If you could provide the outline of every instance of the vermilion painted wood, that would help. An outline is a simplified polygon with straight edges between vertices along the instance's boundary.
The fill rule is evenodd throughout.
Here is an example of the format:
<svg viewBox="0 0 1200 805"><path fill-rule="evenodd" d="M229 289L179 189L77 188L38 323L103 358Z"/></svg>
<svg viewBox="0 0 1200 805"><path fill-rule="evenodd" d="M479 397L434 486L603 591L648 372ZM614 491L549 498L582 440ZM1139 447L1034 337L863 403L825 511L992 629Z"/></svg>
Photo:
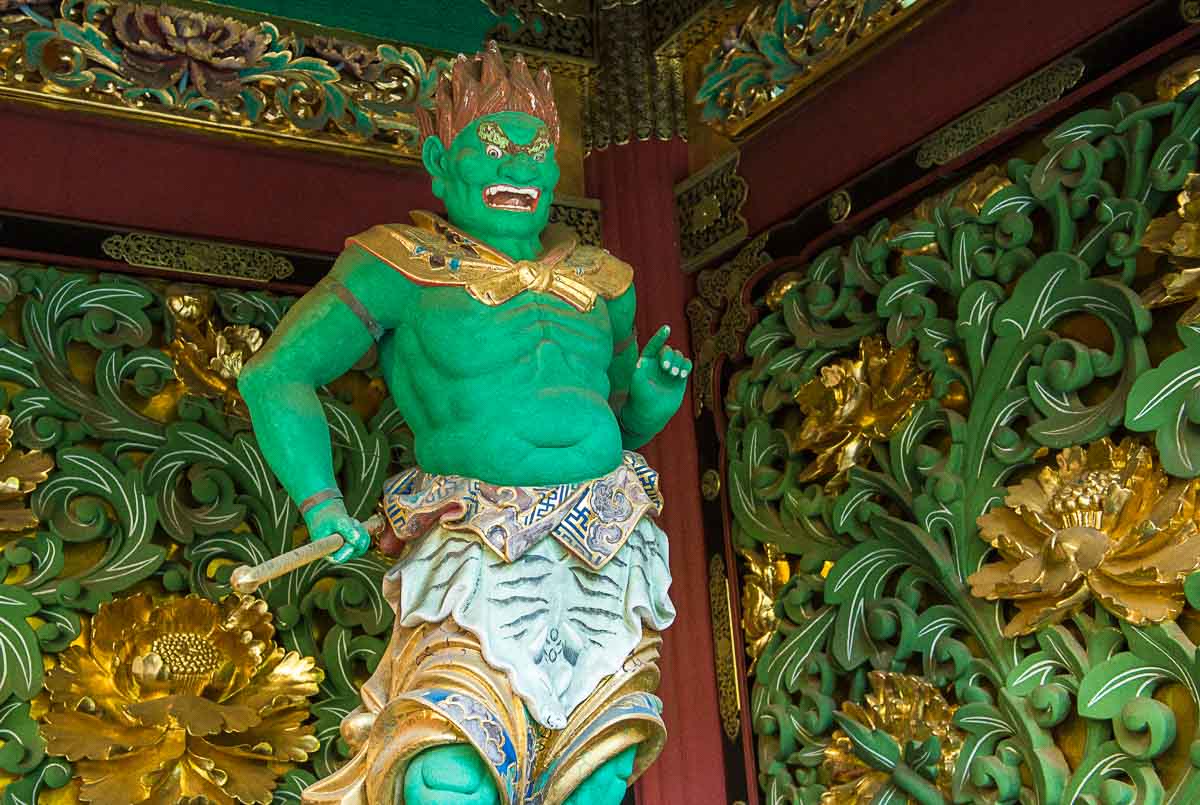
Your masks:
<svg viewBox="0 0 1200 805"><path fill-rule="evenodd" d="M379 223L406 221L408 209L437 206L424 171L361 158L356 160L298 150L274 149L259 144L234 142L162 128L0 104L0 209L155 231L327 253L339 252L346 237Z"/></svg>
<svg viewBox="0 0 1200 805"><path fill-rule="evenodd" d="M672 595L679 617L664 637L661 689L669 738L664 753L636 787L638 805L729 805L718 706L707 576L708 566L700 510L698 451L689 395L679 412L660 435L642 450L648 460L660 473L666 505L659 522L670 537ZM588 158L588 193L604 203L604 235L607 248L636 267L635 281L638 298L637 328L642 341L664 322L672 327L671 345L691 353L684 310L690 294L681 271L672 186L687 174L687 146L679 141L634 143L597 153Z"/></svg>
<svg viewBox="0 0 1200 805"><path fill-rule="evenodd" d="M938 129L1147 4L1149 0L957 0L787 116L743 143L740 171L751 187L744 212L753 234L798 213L802 208Z"/></svg>

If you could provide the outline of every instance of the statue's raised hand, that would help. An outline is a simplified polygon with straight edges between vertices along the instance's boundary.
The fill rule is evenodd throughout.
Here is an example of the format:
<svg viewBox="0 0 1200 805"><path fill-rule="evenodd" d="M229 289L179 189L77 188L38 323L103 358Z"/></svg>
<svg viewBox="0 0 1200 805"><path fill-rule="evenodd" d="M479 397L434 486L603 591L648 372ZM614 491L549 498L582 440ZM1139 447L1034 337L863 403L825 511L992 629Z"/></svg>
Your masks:
<svg viewBox="0 0 1200 805"><path fill-rule="evenodd" d="M341 563L362 556L368 551L371 545L371 537L363 523L347 513L342 499L336 498L310 512L306 518L311 541L315 541L339 533L345 541L345 545L329 557L334 563Z"/></svg>
<svg viewBox="0 0 1200 805"><path fill-rule="evenodd" d="M692 362L679 351L666 344L671 332L669 325L663 325L647 343L638 361L631 380L628 405L632 407L638 421L652 426L656 431L664 425L678 409L682 401L686 384L686 380L692 369Z"/></svg>

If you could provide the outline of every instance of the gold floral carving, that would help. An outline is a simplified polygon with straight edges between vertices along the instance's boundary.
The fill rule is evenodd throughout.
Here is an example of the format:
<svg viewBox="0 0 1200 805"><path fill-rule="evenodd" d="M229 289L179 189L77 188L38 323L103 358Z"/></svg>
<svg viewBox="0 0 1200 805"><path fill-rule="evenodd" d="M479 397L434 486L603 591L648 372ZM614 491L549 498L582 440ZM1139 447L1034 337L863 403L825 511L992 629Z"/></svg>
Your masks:
<svg viewBox="0 0 1200 805"><path fill-rule="evenodd" d="M317 692L323 675L312 659L284 650L273 642L274 628L265 601L247 597L228 597L220 605L193 595L156 601L147 594L136 594L102 605L91 623L87 640L66 650L45 677L52 704L41 728L50 754L70 758L81 781L80 799L99 805L122 805L203 801L215 805L270 802L278 777L319 747L308 719L308 699Z"/></svg>
<svg viewBox="0 0 1200 805"><path fill-rule="evenodd" d="M1001 556L968 578L973 594L992 600L1011 600L1018 610L1003 632L1009 637L1030 633L1042 626L1059 622L1093 598L1121 619L1138 624L1168 621L1178 616L1184 605L1183 579L1200 567L1200 532L1197 528L1196 497L1200 481L1171 480L1156 464L1153 450L1130 438L1116 445L1106 438L1085 448L1072 447L1058 453L1056 468L1045 467L1036 477L1009 488L1005 503L978 519L981 536L995 547Z"/></svg>
<svg viewBox="0 0 1200 805"><path fill-rule="evenodd" d="M201 276L230 278L264 283L289 277L295 269L287 258L264 249L140 232L133 232L128 234L111 236L102 243L102 249L108 256L136 267L165 270Z"/></svg>
<svg viewBox="0 0 1200 805"><path fill-rule="evenodd" d="M739 675L734 655L734 646L729 586L723 558L718 554L712 557L709 569L709 590L720 715L725 734L732 741L737 741L741 731L741 712Z"/></svg>
<svg viewBox="0 0 1200 805"><path fill-rule="evenodd" d="M954 766L964 738L952 722L955 710L931 682L914 676L873 670L868 677L872 691L865 696L865 706L847 700L842 707L842 714L868 730L884 732L903 748L911 741L921 743L936 739L940 749L936 770L936 787L945 794L950 794ZM890 775L864 763L855 753L853 742L843 729L834 731L824 753L823 770L832 784L821 796L821 805L852 805L877 801L876 796L889 784Z"/></svg>
<svg viewBox="0 0 1200 805"><path fill-rule="evenodd" d="M925 168L948 163L1022 120L1060 99L1066 91L1078 84L1084 73L1085 65L1079 58L1068 56L1025 79L937 131L919 145L916 160L918 165Z"/></svg>
<svg viewBox="0 0 1200 805"><path fill-rule="evenodd" d="M233 410L241 400L235 385L245 363L264 344L264 337L257 328L242 324L219 327L214 323L214 300L210 291L202 287L174 285L168 288L166 293L167 309L171 317L174 336L166 349L172 359L176 376L191 394L224 400L226 410Z"/></svg>
<svg viewBox="0 0 1200 805"><path fill-rule="evenodd" d="M843 359L822 367L819 374L796 391L794 399L805 416L799 427L788 433L791 450L817 453L816 457L799 473L798 483L826 479L827 489L842 485L850 469L868 461L871 443L888 440L917 404L930 397L931 383L927 374L920 369L910 343L896 349L886 348L882 338L874 336L860 340L858 359Z"/></svg>
<svg viewBox="0 0 1200 805"><path fill-rule="evenodd" d="M1151 309L1200 298L1200 174L1190 174L1177 199L1177 209L1151 221L1142 237L1142 245L1148 252L1166 255L1171 270L1156 273L1156 278L1141 294L1142 302ZM1181 317L1180 322L1186 324L1200 319L1200 301L1196 301Z"/></svg>
<svg viewBox="0 0 1200 805"><path fill-rule="evenodd" d="M12 441L13 435L11 418L7 415L0 414L0 532L18 532L34 528L39 521L26 503L28 497L40 483L46 480L55 466L52 456L36 450L28 451L13 449Z"/></svg>
<svg viewBox="0 0 1200 805"><path fill-rule="evenodd" d="M700 272L697 276L697 296L688 302L687 309L695 358L693 393L695 402L694 415L699 416L706 405L710 410L715 407L714 370L718 358L740 354L744 337L751 324L750 307L742 297L743 285L751 276L771 260L765 250L768 234L763 233L745 246L729 263Z"/></svg>
<svg viewBox="0 0 1200 805"><path fill-rule="evenodd" d="M741 212L747 196L748 185L737 172L740 156L740 152L734 151L677 185L674 191L683 270L687 272L695 271L714 258L734 247L744 239L748 232L747 222Z"/></svg>
<svg viewBox="0 0 1200 805"><path fill-rule="evenodd" d="M775 611L775 604L780 592L791 576L791 566L786 556L774 545L767 543L761 545L761 552L742 548L738 552L743 561L742 590L742 630L747 654L751 661L748 674L754 673L758 660L775 630L778 620Z"/></svg>

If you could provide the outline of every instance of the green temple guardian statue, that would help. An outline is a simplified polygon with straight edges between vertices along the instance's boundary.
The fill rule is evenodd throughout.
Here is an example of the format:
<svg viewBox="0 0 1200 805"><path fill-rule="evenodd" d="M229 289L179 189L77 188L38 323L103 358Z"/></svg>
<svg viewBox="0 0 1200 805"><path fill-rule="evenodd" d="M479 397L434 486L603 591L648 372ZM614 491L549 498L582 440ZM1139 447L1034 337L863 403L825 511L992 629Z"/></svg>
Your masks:
<svg viewBox="0 0 1200 805"><path fill-rule="evenodd" d="M632 269L602 249L578 245L572 236L547 225L559 170L555 158L560 126L547 72L532 76L519 56L508 68L494 44L474 58L460 56L440 81L433 113L422 113L423 161L449 219L417 211L411 224L380 225L351 238L330 274L295 305L239 380L262 452L303 514L312 540L340 533L346 541L335 562L364 554L372 543L364 525L348 514L336 485L327 424L315 389L349 370L375 344L390 392L414 433L417 465L386 482L381 507L388 523L380 548L398 556L383 585L397 616L387 653L361 691L362 704L344 719L341 733L354 754L345 766L305 791L304 802L349 805L615 805L661 750L666 735L657 698L659 633L673 622L666 536L651 520L662 508L656 475L634 451L660 431L681 405L691 362L668 345L664 326L638 351Z"/></svg>

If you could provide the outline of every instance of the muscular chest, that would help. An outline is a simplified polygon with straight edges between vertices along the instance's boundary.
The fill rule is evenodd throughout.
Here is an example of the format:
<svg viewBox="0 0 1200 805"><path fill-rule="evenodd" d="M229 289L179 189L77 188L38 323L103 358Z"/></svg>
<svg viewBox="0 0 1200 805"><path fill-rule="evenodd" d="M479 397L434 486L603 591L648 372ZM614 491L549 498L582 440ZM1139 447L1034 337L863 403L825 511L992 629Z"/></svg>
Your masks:
<svg viewBox="0 0 1200 805"><path fill-rule="evenodd" d="M581 368L607 369L612 356L613 334L605 303L601 298L590 311L582 312L554 297L528 291L499 306L488 306L474 299L459 288L432 288L423 292L410 331L428 360L456 374L473 374L492 368L559 361Z"/></svg>

